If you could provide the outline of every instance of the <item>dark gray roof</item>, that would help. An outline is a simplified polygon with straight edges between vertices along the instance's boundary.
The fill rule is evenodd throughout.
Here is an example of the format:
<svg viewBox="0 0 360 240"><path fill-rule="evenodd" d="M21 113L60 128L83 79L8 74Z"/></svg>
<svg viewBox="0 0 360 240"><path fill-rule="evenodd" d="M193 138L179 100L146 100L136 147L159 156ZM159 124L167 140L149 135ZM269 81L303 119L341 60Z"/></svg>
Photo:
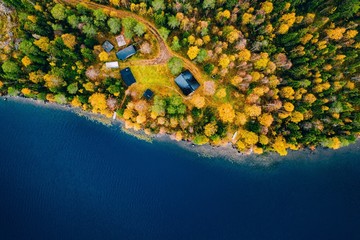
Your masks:
<svg viewBox="0 0 360 240"><path fill-rule="evenodd" d="M117 58L121 60L124 60L130 57L136 53L136 49L134 45L131 45L121 50L116 53Z"/></svg>
<svg viewBox="0 0 360 240"><path fill-rule="evenodd" d="M150 100L153 96L154 93L152 93L154 92L149 89L148 89L144 92L143 97L144 97L148 100Z"/></svg>
<svg viewBox="0 0 360 240"><path fill-rule="evenodd" d="M186 96L195 91L200 85L194 77L189 70L185 70L187 71L182 72L175 80L176 83L182 91L185 96L186 94Z"/></svg>
<svg viewBox="0 0 360 240"><path fill-rule="evenodd" d="M113 48L114 50L114 45L107 40L102 44L103 49L107 52L110 52Z"/></svg>
<svg viewBox="0 0 360 240"><path fill-rule="evenodd" d="M136 82L136 80L133 75L129 67L126 68L121 70L120 72L122 79L127 86L129 86Z"/></svg>

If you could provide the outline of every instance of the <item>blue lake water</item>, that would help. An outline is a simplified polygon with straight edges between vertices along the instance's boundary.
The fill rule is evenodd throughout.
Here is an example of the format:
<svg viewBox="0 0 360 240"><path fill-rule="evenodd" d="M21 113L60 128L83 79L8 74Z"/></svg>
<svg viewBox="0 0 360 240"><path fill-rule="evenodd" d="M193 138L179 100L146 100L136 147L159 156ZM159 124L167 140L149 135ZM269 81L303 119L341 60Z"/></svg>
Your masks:
<svg viewBox="0 0 360 240"><path fill-rule="evenodd" d="M358 146L309 156L303 154L266 167L235 163L222 159L207 159L182 149L173 144L161 143L151 144L121 133L118 126L107 127L78 116L70 112L11 100L6 102L0 100L0 239L167 239L335 239L360 239L360 152Z"/></svg>

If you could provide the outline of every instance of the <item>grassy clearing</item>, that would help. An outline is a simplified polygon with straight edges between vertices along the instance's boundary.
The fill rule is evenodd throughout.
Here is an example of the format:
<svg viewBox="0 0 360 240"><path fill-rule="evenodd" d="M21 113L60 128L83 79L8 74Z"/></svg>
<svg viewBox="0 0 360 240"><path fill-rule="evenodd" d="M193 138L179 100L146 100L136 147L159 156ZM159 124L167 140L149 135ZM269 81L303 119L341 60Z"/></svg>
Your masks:
<svg viewBox="0 0 360 240"><path fill-rule="evenodd" d="M142 65L132 66L130 67L137 81L139 88L144 91L148 88L155 92L156 94L163 95L168 95L176 94L178 91L174 83L174 76L170 72L166 64L161 64L159 65L144 66Z"/></svg>

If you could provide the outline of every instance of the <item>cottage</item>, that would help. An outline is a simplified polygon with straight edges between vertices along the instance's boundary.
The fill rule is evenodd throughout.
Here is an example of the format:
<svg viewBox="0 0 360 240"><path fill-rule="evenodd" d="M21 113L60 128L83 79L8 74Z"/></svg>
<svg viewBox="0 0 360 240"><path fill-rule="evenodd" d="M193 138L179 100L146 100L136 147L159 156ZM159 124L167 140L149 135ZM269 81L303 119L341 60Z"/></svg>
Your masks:
<svg viewBox="0 0 360 240"><path fill-rule="evenodd" d="M152 91L149 89L148 89L144 92L143 97L146 98L148 100L150 100L153 96L154 95L153 91Z"/></svg>
<svg viewBox="0 0 360 240"><path fill-rule="evenodd" d="M125 60L130 57L133 56L136 52L137 51L134 45L131 45L121 50L116 53L117 58L121 60Z"/></svg>
<svg viewBox="0 0 360 240"><path fill-rule="evenodd" d="M115 68L119 68L119 63L116 61L112 61L114 62L106 62L105 64L107 69L108 68L110 69Z"/></svg>
<svg viewBox="0 0 360 240"><path fill-rule="evenodd" d="M183 94L187 96L196 90L200 85L194 77L189 70L185 70L187 71L182 72L175 80L176 83L183 93Z"/></svg>
<svg viewBox="0 0 360 240"><path fill-rule="evenodd" d="M121 47L126 45L126 43L125 39L123 35L120 35L116 37L116 42L117 40L118 47Z"/></svg>
<svg viewBox="0 0 360 240"><path fill-rule="evenodd" d="M129 67L128 67L124 69L123 69L120 71L121 77L124 82L128 87L132 85L132 84L136 82L136 80L131 71Z"/></svg>
<svg viewBox="0 0 360 240"><path fill-rule="evenodd" d="M107 40L102 44L103 49L107 52L109 53L110 51L114 49L114 45L110 42Z"/></svg>

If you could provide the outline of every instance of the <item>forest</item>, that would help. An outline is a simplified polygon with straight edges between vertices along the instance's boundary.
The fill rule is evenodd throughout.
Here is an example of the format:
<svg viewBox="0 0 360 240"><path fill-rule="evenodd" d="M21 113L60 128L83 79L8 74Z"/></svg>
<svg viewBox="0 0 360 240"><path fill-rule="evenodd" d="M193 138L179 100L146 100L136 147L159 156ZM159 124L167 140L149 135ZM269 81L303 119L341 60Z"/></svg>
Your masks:
<svg viewBox="0 0 360 240"><path fill-rule="evenodd" d="M158 0L98 0L88 1L68 0L58 1L2 0L14 12L13 39L0 52L0 91L2 95L20 96L68 105L110 117L116 112L119 119L125 121L125 127L150 134L168 134L176 141L190 141L197 145L210 144L214 146L231 145L244 154L274 152L285 156L289 150L322 147L337 149L355 142L360 134L360 2L356 0L291 0L287 1L235 0L176 0L172 1ZM135 44L139 51L134 57L119 63L121 69L130 66L138 82L127 88L121 79L118 69L106 69L105 62L116 61L115 51L108 53L100 45L106 40L113 41L120 34L124 35L127 44ZM189 96L182 95L173 79L186 68L191 71L202 86ZM142 97L143 91L149 88L156 94L150 101Z"/></svg>

